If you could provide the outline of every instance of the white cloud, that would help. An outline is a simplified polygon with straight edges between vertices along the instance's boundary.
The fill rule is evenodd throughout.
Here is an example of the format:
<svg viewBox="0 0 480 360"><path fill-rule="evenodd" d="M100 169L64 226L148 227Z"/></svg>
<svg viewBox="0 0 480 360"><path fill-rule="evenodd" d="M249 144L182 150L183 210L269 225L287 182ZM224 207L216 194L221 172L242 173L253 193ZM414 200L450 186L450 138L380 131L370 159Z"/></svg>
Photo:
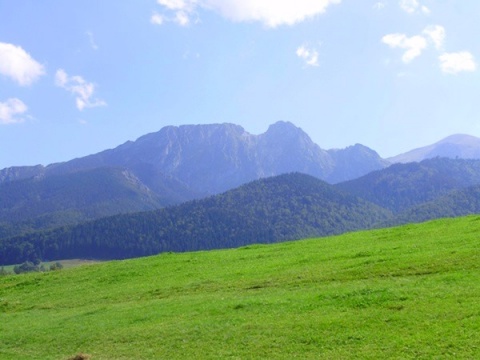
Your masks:
<svg viewBox="0 0 480 360"><path fill-rule="evenodd" d="M418 57L427 46L427 40L423 37L419 35L408 37L404 34L395 33L397 34L390 34L386 35L382 38L382 42L386 44L392 48L400 48L406 50L402 56L402 60L405 64L411 62L414 58Z"/></svg>
<svg viewBox="0 0 480 360"><path fill-rule="evenodd" d="M21 86L26 86L30 85L34 82L41 76L45 74L45 70L43 66L32 58L26 51L19 46L16 46L12 44L0 42L0 74L9 77L15 81Z"/></svg>
<svg viewBox="0 0 480 360"><path fill-rule="evenodd" d="M338 4L342 0L285 0L281 1L275 0L157 0L157 3L170 11L174 11L176 22L182 25L186 24L191 14L195 12L197 8L201 8L214 11L220 14L227 19L238 22L258 21L272 28L282 25L291 25L305 20L321 13L325 12L328 6L334 4Z"/></svg>
<svg viewBox="0 0 480 360"><path fill-rule="evenodd" d="M406 12L410 14L413 14L419 11L425 13L423 14L427 14L431 13L429 8L425 6L420 4L418 0L400 0L400 7Z"/></svg>
<svg viewBox="0 0 480 360"><path fill-rule="evenodd" d="M195 1L190 0L185 1L183 0L157 0L157 3L171 10L181 10L186 8L189 3L195 3Z"/></svg>
<svg viewBox="0 0 480 360"><path fill-rule="evenodd" d="M313 48L310 48L305 45L303 45L296 49L296 55L305 61L306 65L311 66L319 66L319 55L317 50Z"/></svg>
<svg viewBox="0 0 480 360"><path fill-rule="evenodd" d="M55 75L55 84L59 87L63 88L76 96L76 104L77 108L81 111L85 108L89 108L101 106L105 106L106 102L102 100L98 99L91 99L95 91L95 84L87 82L80 76L70 76L62 69L58 69Z"/></svg>
<svg viewBox="0 0 480 360"><path fill-rule="evenodd" d="M181 26L188 26L190 23L190 18L187 12L181 11L177 11L175 15L174 22Z"/></svg>
<svg viewBox="0 0 480 360"><path fill-rule="evenodd" d="M325 12L328 6L332 4L338 4L342 0L286 0L282 1L274 0L206 0L207 5L218 11L224 16L234 21L259 21L270 27L276 27L280 25L291 25L306 20L306 19Z"/></svg>
<svg viewBox="0 0 480 360"><path fill-rule="evenodd" d="M4 102L0 102L0 124L9 124L20 123L25 120L20 116L26 113L28 109L26 105L20 100L16 98L10 98Z"/></svg>
<svg viewBox="0 0 480 360"><path fill-rule="evenodd" d="M157 13L155 13L151 16L150 21L151 23L157 25L162 25L165 21L164 17L161 15Z"/></svg>
<svg viewBox="0 0 480 360"><path fill-rule="evenodd" d="M435 46L436 49L439 50L443 49L444 42L446 34L444 27L443 27L439 25L435 25L433 26L429 26L422 32L427 35L428 35L433 42Z"/></svg>
<svg viewBox="0 0 480 360"><path fill-rule="evenodd" d="M382 38L382 42L393 48L399 48L406 49L402 57L403 63L409 63L415 58L419 56L428 45L427 39L431 41L439 53L443 51L446 34L445 27L438 25L432 25L425 28L422 33L425 36L419 35L413 36L409 38L404 34L390 34L386 35ZM472 72L476 70L477 66L473 55L467 51L451 53L445 52L439 56L441 70L445 73L454 74L465 71Z"/></svg>
<svg viewBox="0 0 480 360"><path fill-rule="evenodd" d="M88 37L90 45L93 50L98 50L99 48L95 41L93 33L89 31L87 31L86 34Z"/></svg>
<svg viewBox="0 0 480 360"><path fill-rule="evenodd" d="M373 9L377 10L381 10L385 8L386 7L386 3L383 1L379 1L381 2L378 2L373 5Z"/></svg>
<svg viewBox="0 0 480 360"><path fill-rule="evenodd" d="M473 56L470 52L466 51L461 52L453 53L444 53L439 57L441 70L445 73L454 74L464 71L472 72L476 70L477 66Z"/></svg>
<svg viewBox="0 0 480 360"><path fill-rule="evenodd" d="M421 10L424 14L430 14L431 12L432 11L428 8L429 7L423 6L422 5Z"/></svg>
<svg viewBox="0 0 480 360"><path fill-rule="evenodd" d="M150 20L152 24L161 25L167 21L172 22L184 27L187 26L191 23L191 17L195 12L197 5L197 0L157 0L157 3L162 6L168 10L173 12L173 15L167 16L156 13L153 14Z"/></svg>

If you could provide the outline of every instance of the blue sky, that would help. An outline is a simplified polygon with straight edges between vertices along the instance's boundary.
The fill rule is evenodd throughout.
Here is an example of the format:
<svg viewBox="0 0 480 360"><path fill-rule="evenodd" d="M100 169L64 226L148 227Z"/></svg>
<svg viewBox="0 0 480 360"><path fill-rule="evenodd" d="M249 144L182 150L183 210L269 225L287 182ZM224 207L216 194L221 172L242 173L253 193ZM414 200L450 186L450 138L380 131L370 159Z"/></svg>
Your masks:
<svg viewBox="0 0 480 360"><path fill-rule="evenodd" d="M0 168L19 165L49 164L101 151L170 125L221 123L226 122L242 125L251 134L263 133L271 123L281 120L290 121L303 129L324 149L341 148L360 142L387 157L435 142L451 134L460 133L480 136L480 76L479 72L480 50L480 0L139 0L133 1L55 0L0 0Z"/></svg>

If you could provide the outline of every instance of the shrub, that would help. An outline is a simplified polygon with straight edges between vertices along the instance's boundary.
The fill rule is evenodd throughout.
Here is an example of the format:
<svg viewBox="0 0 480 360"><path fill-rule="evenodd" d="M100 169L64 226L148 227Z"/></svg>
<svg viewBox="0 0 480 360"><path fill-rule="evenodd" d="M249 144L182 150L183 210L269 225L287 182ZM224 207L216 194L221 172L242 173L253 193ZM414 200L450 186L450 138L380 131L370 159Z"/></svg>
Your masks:
<svg viewBox="0 0 480 360"><path fill-rule="evenodd" d="M60 262L56 262L56 263L50 265L50 270L55 271L55 270L59 270L63 268L63 266Z"/></svg>

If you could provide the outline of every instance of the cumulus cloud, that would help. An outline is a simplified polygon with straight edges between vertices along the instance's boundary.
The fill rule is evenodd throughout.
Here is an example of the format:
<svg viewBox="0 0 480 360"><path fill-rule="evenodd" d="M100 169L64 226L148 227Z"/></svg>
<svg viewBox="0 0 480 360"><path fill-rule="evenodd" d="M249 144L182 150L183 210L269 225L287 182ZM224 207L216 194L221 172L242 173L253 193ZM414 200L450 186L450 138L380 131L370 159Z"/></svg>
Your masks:
<svg viewBox="0 0 480 360"><path fill-rule="evenodd" d="M437 50L441 50L443 47L446 34L444 27L443 27L439 25L435 25L433 26L429 26L422 32L426 35L432 40Z"/></svg>
<svg viewBox="0 0 480 360"><path fill-rule="evenodd" d="M161 15L157 13L153 13L153 14L150 19L150 22L153 24L158 25L162 25L165 21L164 17Z"/></svg>
<svg viewBox="0 0 480 360"><path fill-rule="evenodd" d="M400 7L406 12L410 14L413 14L417 12L421 12L425 14L429 14L430 13L430 9L429 8L425 6L420 4L421 3L417 0L400 0Z"/></svg>
<svg viewBox="0 0 480 360"><path fill-rule="evenodd" d="M182 26L187 25L190 21L190 16L199 8L215 11L227 19L237 22L259 21L269 27L274 28L281 25L292 25L319 14L324 13L329 5L341 3L341 0L286 0L282 1L274 0L157 0L157 3L166 9L175 13L173 20Z"/></svg>
<svg viewBox="0 0 480 360"><path fill-rule="evenodd" d="M426 27L422 32L422 34L410 37L400 33L386 35L382 38L382 42L393 48L397 48L406 49L401 59L405 63L409 63L415 58L421 55L422 51L427 47L429 42L431 42L440 55L439 58L441 71L449 74L456 74L460 72L471 72L476 71L477 67L474 57L470 52L464 51L451 53L443 52L446 34L445 27L438 25L432 25Z"/></svg>
<svg viewBox="0 0 480 360"><path fill-rule="evenodd" d="M192 4L196 2L197 1L187 0L157 0L158 4L162 5L169 9L174 10L178 10L185 9L190 3Z"/></svg>
<svg viewBox="0 0 480 360"><path fill-rule="evenodd" d="M313 48L303 45L298 48L297 47L296 54L297 56L305 61L306 65L311 66L319 66L319 55L317 50Z"/></svg>
<svg viewBox="0 0 480 360"><path fill-rule="evenodd" d="M176 11L175 17L173 21L179 25L182 26L186 26L190 24L190 17L188 13L183 11L178 11L177 13Z"/></svg>
<svg viewBox="0 0 480 360"><path fill-rule="evenodd" d="M24 49L19 46L16 46L12 44L0 42L0 74L11 78L21 86L26 86L30 85L40 77L45 74L45 70L43 66L32 58Z"/></svg>
<svg viewBox="0 0 480 360"><path fill-rule="evenodd" d="M20 123L24 121L24 118L21 116L26 113L28 109L26 105L20 100L16 98L10 98L4 102L0 102L0 124L9 124Z"/></svg>
<svg viewBox="0 0 480 360"><path fill-rule="evenodd" d="M402 59L403 63L408 63L420 55L427 47L430 40L438 51L443 49L446 33L444 27L439 25L430 25L425 28L420 35L409 37L405 34L397 33L385 35L381 41L392 48L398 48L405 49Z"/></svg>
<svg viewBox="0 0 480 360"><path fill-rule="evenodd" d="M76 107L81 111L86 108L91 108L101 106L105 106L106 102L100 99L92 99L95 91L95 84L86 81L80 76L70 76L62 69L58 69L55 75L55 84L60 87L70 92L75 95L76 99Z"/></svg>
<svg viewBox="0 0 480 360"><path fill-rule="evenodd" d="M467 72L472 72L476 70L477 66L473 56L470 52L466 51L454 53L446 53L442 54L439 58L440 62L440 68L444 73L455 74L466 71Z"/></svg>
<svg viewBox="0 0 480 360"><path fill-rule="evenodd" d="M186 26L190 25L192 16L195 14L197 5L197 0L157 0L157 3L163 7L167 10L173 14L168 15L160 14L156 12L151 16L150 23L157 25L162 25L166 22L173 22L181 26Z"/></svg>
<svg viewBox="0 0 480 360"><path fill-rule="evenodd" d="M427 46L427 41L424 37L419 35L408 37L404 34L395 33L386 35L382 38L382 42L386 44L392 48L400 48L406 50L402 57L402 61L407 64L420 55Z"/></svg>

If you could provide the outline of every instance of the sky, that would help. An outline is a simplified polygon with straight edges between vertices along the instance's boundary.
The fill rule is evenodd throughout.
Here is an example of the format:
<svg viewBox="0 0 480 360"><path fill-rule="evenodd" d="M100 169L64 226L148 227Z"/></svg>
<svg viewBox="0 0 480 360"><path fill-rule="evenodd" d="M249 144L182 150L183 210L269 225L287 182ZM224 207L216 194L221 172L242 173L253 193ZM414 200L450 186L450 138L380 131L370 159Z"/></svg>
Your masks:
<svg viewBox="0 0 480 360"><path fill-rule="evenodd" d="M232 123L240 125L253 134L261 134L277 121L289 121L301 128L323 149L342 148L359 143L372 148L385 158L436 142L449 135L461 133L480 137L480 0L127 0L123 1L73 0L0 0L0 168L61 162L108 149L170 125Z"/></svg>

